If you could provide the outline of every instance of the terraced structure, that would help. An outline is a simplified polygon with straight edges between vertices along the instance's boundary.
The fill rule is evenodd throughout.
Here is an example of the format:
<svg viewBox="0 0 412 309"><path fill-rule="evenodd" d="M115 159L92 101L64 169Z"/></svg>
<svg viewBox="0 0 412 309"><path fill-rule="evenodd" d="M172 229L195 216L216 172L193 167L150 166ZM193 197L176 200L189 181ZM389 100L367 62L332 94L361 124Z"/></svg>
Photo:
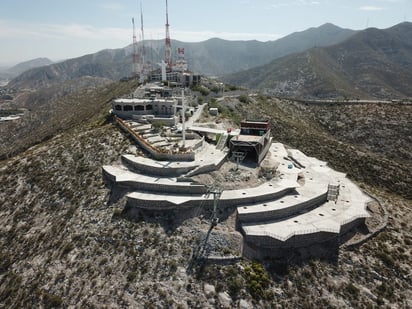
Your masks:
<svg viewBox="0 0 412 309"><path fill-rule="evenodd" d="M328 167L327 163L307 156L295 149L286 149L282 143L273 143L262 165L270 166L272 176L268 177L259 185L231 190L223 190L220 195L219 209L226 212L236 210L236 226L244 238L243 255L249 258L281 257L289 249L308 247L315 244L328 243L339 245L344 235L355 227L364 224L365 218L369 217L367 206L371 199L343 174ZM174 215L179 216L179 210L195 209L200 207L212 209L214 202L213 195L209 192L207 184L198 182L193 179L194 175L218 171L227 159L228 149L219 150L213 145L204 142L203 146L195 150L195 161L157 161L143 156L123 155L119 164L103 167L104 177L115 185L127 190L125 207L138 210L167 212L173 210Z"/></svg>

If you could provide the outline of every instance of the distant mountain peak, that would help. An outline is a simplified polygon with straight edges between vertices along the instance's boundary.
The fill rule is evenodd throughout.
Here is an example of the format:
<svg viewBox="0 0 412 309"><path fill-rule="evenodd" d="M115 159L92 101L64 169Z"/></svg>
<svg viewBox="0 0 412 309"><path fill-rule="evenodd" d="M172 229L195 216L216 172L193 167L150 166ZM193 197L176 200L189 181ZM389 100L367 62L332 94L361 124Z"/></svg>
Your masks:
<svg viewBox="0 0 412 309"><path fill-rule="evenodd" d="M31 69L48 65L53 64L53 63L54 62L49 59L44 57L39 57L41 58L37 58L22 62L8 69L8 72L13 75L16 76L26 71Z"/></svg>
<svg viewBox="0 0 412 309"><path fill-rule="evenodd" d="M328 22L326 23L325 23L321 25L318 27L317 27L318 29L325 28L329 28L342 29L342 28L332 23Z"/></svg>
<svg viewBox="0 0 412 309"><path fill-rule="evenodd" d="M407 22L387 29L369 28L358 32L342 41L327 47L316 44L316 47L300 53L293 54L277 59L266 65L250 70L227 76L226 81L238 85L249 87L270 89L271 92L285 96L327 98L347 97L358 98L356 97L388 99L412 97L412 91L410 87L412 81L412 23ZM319 32L312 31L312 41L317 43ZM321 31L333 38L333 31ZM304 37L302 33L297 33L295 37Z"/></svg>

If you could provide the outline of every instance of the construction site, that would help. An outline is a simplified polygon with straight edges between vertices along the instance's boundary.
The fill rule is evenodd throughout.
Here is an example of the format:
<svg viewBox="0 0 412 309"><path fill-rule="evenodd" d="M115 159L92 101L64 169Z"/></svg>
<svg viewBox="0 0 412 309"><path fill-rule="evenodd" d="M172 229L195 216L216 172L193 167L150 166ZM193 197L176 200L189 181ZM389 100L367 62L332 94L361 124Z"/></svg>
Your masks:
<svg viewBox="0 0 412 309"><path fill-rule="evenodd" d="M209 215L210 229L207 235L219 224L230 216L235 216L234 229L240 233L242 241L239 255L252 259L284 257L292 250L309 249L323 243L332 249L344 243L347 234L355 228L365 224L365 219L369 217L368 204L373 200L343 174L328 167L327 163L273 141L269 119L244 119L238 128L227 127L223 124L211 126L201 120L204 115L217 115L219 111L208 107L207 103L198 105L197 98L189 88L201 82L201 77L189 71L184 58L184 49L178 49L178 59L174 62L172 58L167 5L166 0L166 24L165 57L160 68L149 68L144 60L144 47L138 54L133 19L133 77L140 80L140 86L127 97L114 99L112 103L112 113L118 126L135 141L140 150L139 155L124 154L116 164L103 166L103 174L113 190L119 189L125 193L124 212L136 214L151 212L172 215L177 222L183 220L184 216ZM257 176L253 182L243 179L223 182L207 175L218 172L224 168L226 174L252 173ZM200 247L195 257L205 256L204 251Z"/></svg>

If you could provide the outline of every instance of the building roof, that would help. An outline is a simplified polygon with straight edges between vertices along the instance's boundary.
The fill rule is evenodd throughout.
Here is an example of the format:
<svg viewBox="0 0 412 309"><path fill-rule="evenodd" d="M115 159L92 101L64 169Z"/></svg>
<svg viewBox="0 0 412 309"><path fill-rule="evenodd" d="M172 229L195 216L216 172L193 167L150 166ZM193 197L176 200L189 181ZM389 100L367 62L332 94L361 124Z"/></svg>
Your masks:
<svg viewBox="0 0 412 309"><path fill-rule="evenodd" d="M130 99L124 98L120 98L113 101L116 103L127 103L131 104L142 103L161 102L173 102L177 100L173 99L159 99L157 98L153 100L154 99L146 98L143 99L139 98L134 98Z"/></svg>

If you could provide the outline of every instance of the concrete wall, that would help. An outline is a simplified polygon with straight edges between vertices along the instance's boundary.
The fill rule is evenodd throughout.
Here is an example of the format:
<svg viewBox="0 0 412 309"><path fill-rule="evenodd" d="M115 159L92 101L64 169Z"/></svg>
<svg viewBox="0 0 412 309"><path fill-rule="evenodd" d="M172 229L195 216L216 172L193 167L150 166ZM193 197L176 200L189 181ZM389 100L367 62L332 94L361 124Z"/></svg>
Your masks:
<svg viewBox="0 0 412 309"><path fill-rule="evenodd" d="M151 165L146 165L142 163L136 161L130 160L126 157L122 156L121 159L123 164L129 167L133 170L136 170L144 174L149 175L154 175L168 177L177 177L183 174L185 174L192 170L196 167L195 165L191 166L181 167L167 167Z"/></svg>
<svg viewBox="0 0 412 309"><path fill-rule="evenodd" d="M164 206L164 209L171 209L190 208L199 206L201 204L206 208L213 207L213 198L204 199L199 195L195 195L190 199L184 202L179 204L175 204L167 201L145 199L144 195L142 195L138 199L127 195L127 205L135 207L141 207L147 209L160 209ZM277 198L273 196L279 195L283 195L293 189L288 188L274 193L264 194L256 196L246 197L240 197L232 198L220 199L218 205L221 210L235 206L243 205L252 203L261 202L275 198ZM166 195L163 199L167 199ZM176 195L177 198L179 195Z"/></svg>
<svg viewBox="0 0 412 309"><path fill-rule="evenodd" d="M116 116L115 117L116 121L122 129L129 133L134 140L138 143L138 145L148 152L149 152L152 157L157 160L162 161L194 161L195 157L194 152L186 153L179 153L175 154L171 153L166 153L162 152L158 149L149 143L142 137L128 126L123 120Z"/></svg>
<svg viewBox="0 0 412 309"><path fill-rule="evenodd" d="M265 143L264 147L259 155L258 160L258 164L260 164L266 156L267 153L270 147L271 147L272 141L273 138L271 137L268 138L269 141L266 141L266 137L265 136L266 145ZM269 134L270 134L270 132L266 133Z"/></svg>
<svg viewBox="0 0 412 309"><path fill-rule="evenodd" d="M225 161L227 157L227 152L226 154L223 158L222 156L222 160L217 163L212 163L200 166L195 169L194 169L186 174L187 177L193 177L193 176L205 173L208 173L217 170L222 166Z"/></svg>
<svg viewBox="0 0 412 309"><path fill-rule="evenodd" d="M266 193L258 195L244 196L236 198L221 198L219 201L219 205L224 205L225 207L234 206L248 205L262 202L275 200L287 194L293 190L295 189L293 188L287 188L274 192ZM254 206L249 206L252 207Z"/></svg>
<svg viewBox="0 0 412 309"><path fill-rule="evenodd" d="M203 147L205 141L205 137L203 136L199 142L192 146L192 149L195 150L199 148ZM187 139L187 134L186 137Z"/></svg>
<svg viewBox="0 0 412 309"><path fill-rule="evenodd" d="M153 183L149 183L134 181L125 181L123 182L116 182L116 184L122 187L134 190L156 192L160 193L183 194L202 194L206 193L207 189L204 185L192 185L190 184L186 185L182 185L182 183L170 184Z"/></svg>
<svg viewBox="0 0 412 309"><path fill-rule="evenodd" d="M296 250L304 248L310 248L317 245L325 243L329 246L334 247L339 245L339 235L335 233L320 232L294 236L284 242L278 240L267 236L244 236L243 253L244 256L250 259L262 259L268 257L281 257L290 254L290 250Z"/></svg>
<svg viewBox="0 0 412 309"><path fill-rule="evenodd" d="M300 250L305 249L310 256L322 256L335 253L333 252L338 249L340 242L340 238L347 233L352 230L357 226L364 224L365 218L358 218L343 225L339 233L323 232L309 233L293 236L286 241L282 241L273 238L267 235L257 236L259 235L248 236L242 233L244 237L243 252L243 256L250 259L263 259L267 257L277 258L290 255L292 250Z"/></svg>
<svg viewBox="0 0 412 309"><path fill-rule="evenodd" d="M354 229L354 228L363 224L365 224L365 218L358 218L351 221L342 225L341 228L340 234L344 234Z"/></svg>
<svg viewBox="0 0 412 309"><path fill-rule="evenodd" d="M165 200L149 200L138 198L131 198L127 195L127 202L126 207L133 207L150 210L175 210L186 209L196 207L201 205L199 201L196 202L192 200L187 202L182 203L177 205L172 202ZM213 207L213 201L205 201L204 207Z"/></svg>
<svg viewBox="0 0 412 309"><path fill-rule="evenodd" d="M261 211L259 212L238 214L239 221L244 222L256 222L279 219L289 217L293 215L311 210L317 207L317 206L326 202L327 192L323 194L316 197L312 199L295 204L287 207L274 209L266 211ZM253 206L248 206L251 207L253 210Z"/></svg>

